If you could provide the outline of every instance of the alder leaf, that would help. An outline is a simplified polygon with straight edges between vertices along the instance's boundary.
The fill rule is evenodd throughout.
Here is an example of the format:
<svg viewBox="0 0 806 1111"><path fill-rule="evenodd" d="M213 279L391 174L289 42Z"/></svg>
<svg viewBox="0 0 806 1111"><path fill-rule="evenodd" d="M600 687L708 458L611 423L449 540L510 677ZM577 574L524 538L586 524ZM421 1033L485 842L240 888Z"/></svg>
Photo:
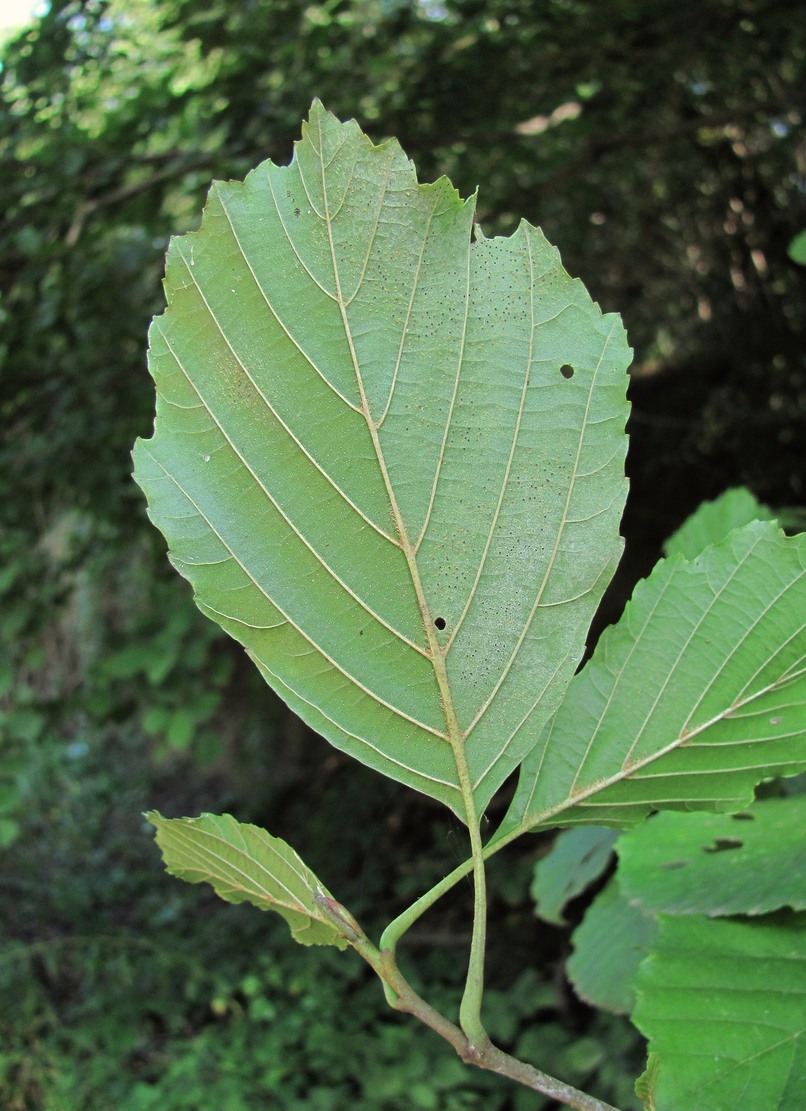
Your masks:
<svg viewBox="0 0 806 1111"><path fill-rule="evenodd" d="M208 882L223 900L233 903L248 902L262 910L274 910L287 921L295 940L306 945L333 945L344 950L352 933L360 933L360 928L345 909L333 899L298 855L287 843L256 826L239 822L230 815L203 814L197 818L166 819L155 810L144 815L156 830L156 836L168 873L191 883ZM340 919L345 923L342 931L333 923Z"/></svg>
<svg viewBox="0 0 806 1111"><path fill-rule="evenodd" d="M584 891L605 872L611 861L614 843L618 835L614 830L602 827L580 826L561 831L547 854L536 862L529 894L536 903L536 912L543 920L559 925L567 924L563 914L568 903Z"/></svg>
<svg viewBox="0 0 806 1111"><path fill-rule="evenodd" d="M742 914L757 915L786 907L802 911L806 906L806 800L801 796L760 800L748 810L734 815L663 813L618 838L618 883L629 901L646 912L719 916Z"/></svg>
<svg viewBox="0 0 806 1111"><path fill-rule="evenodd" d="M664 554L669 557L680 553L689 560L695 559L708 547L718 543L734 529L757 520L771 520L776 516L765 506L757 500L747 488L740 487L728 490L712 501L703 502L682 525L664 544Z"/></svg>
<svg viewBox="0 0 806 1111"><path fill-rule="evenodd" d="M751 802L755 785L764 777L797 774L806 766L806 534L788 539L772 522L755 522L734 531L691 563L679 556L661 562L637 588L619 623L605 630L590 661L572 681L565 702L524 764L518 788L496 839L517 829L582 823L632 825L654 808L737 810Z"/></svg>
<svg viewBox="0 0 806 1111"><path fill-rule="evenodd" d="M614 875L592 902L572 937L573 951L566 964L567 973L577 995L586 1002L616 1014L630 1015L635 999L633 983L641 962L651 949L657 933L657 925L654 917L633 904L625 895L618 881Z"/></svg>
<svg viewBox="0 0 806 1111"><path fill-rule="evenodd" d="M789 1111L806 1105L806 915L783 912L753 920L712 919L699 916L659 916L660 933L635 980L637 1001L632 1020L647 1037L658 1064L656 1111L681 1111L705 1108L713 1111Z"/></svg>
<svg viewBox="0 0 806 1111"><path fill-rule="evenodd" d="M213 184L200 231L172 241L166 268L167 311L151 325L149 364L158 389L154 438L135 445L136 478L148 497L150 518L165 533L174 566L191 581L199 607L243 644L269 683L305 721L336 745L374 768L441 801L466 820L470 803L480 811L538 739L580 661L589 624L622 550L618 527L626 491L624 471L628 347L619 317L603 315L540 232L524 222L510 238L488 239L473 229L474 199L463 201L446 178L424 186L395 140L374 147L353 121L342 124L315 102L290 166L263 163L241 183Z"/></svg>

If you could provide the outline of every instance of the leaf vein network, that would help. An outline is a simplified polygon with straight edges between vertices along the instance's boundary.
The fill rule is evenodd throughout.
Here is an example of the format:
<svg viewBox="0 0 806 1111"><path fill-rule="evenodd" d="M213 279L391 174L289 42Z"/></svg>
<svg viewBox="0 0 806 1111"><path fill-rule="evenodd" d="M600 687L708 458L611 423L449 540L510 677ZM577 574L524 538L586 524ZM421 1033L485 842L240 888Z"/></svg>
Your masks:
<svg viewBox="0 0 806 1111"><path fill-rule="evenodd" d="M437 737L444 737L441 733L430 726L420 721L381 697L353 675L307 633L269 594L263 586L236 555L221 533L181 484L149 451L149 456L155 464L174 485L193 507L199 516L229 553L233 561L251 581L268 602L281 614L292 628L319 653L322 658L349 682L398 717Z"/></svg>
<svg viewBox="0 0 806 1111"><path fill-rule="evenodd" d="M294 696L313 709L344 735L364 746L384 760L410 773L415 777L458 791L455 783L427 773L420 769L416 768L393 756L386 750L374 744L364 736L353 733L338 722L318 705L294 690ZM261 661L262 668L270 675L281 689L291 690L287 685L265 662ZM447 737L442 734L435 733L439 740L446 741Z"/></svg>
<svg viewBox="0 0 806 1111"><path fill-rule="evenodd" d="M467 730L467 736L483 716L500 690L511 669L529 631L551 577L567 524L570 505L575 491L581 457L585 440L592 395L608 347L616 328L615 320L602 346L599 359L593 371L584 413L579 432L574 462L562 514L554 544L544 575L536 595L534 603L511 655L491 693L482 705Z"/></svg>
<svg viewBox="0 0 806 1111"><path fill-rule="evenodd" d="M280 415L250 373L246 365L235 350L207 300L201 288L194 279L194 283L210 317L243 373L269 412L306 458L337 494L362 520L380 536L395 546L399 546L398 540L374 522L338 484L309 451L304 443ZM181 362L162 327L159 322L158 329L168 349L187 380L200 400L200 405L213 419L222 432L227 442L234 446ZM183 257L186 266L188 261Z"/></svg>

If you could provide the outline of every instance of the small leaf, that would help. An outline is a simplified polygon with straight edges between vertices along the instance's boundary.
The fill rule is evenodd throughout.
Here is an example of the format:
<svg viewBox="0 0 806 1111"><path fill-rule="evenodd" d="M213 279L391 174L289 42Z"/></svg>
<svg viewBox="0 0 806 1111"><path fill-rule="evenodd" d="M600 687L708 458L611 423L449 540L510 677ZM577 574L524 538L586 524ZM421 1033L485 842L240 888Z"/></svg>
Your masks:
<svg viewBox="0 0 806 1111"><path fill-rule="evenodd" d="M466 820L469 808L480 812L534 744L581 660L589 625L622 550L618 527L625 496L626 369L631 357L619 317L602 314L579 281L571 279L540 231L523 222L511 238L486 238L473 228L475 199L462 200L446 179L424 186L395 140L375 147L352 121L343 124L315 102L290 166L263 163L241 183L213 184L200 231L171 241L166 270L167 311L151 325L149 364L158 389L154 438L135 445L136 479L148 496L150 517L168 539L172 563L192 582L198 607L244 645L267 681L311 727L368 765L441 801Z"/></svg>
<svg viewBox="0 0 806 1111"><path fill-rule="evenodd" d="M290 846L256 826L239 822L229 815L202 814L199 818L166 819L154 810L145 816L156 827L156 838L169 873L190 883L209 882L221 898L232 903L248 902L263 910L274 910L288 922L294 939L305 945L332 945L343 950L352 939L350 932L360 929L345 909L333 899Z"/></svg>
<svg viewBox="0 0 806 1111"><path fill-rule="evenodd" d="M635 1083L635 1093L642 1102L644 1111L656 1111L655 1094L659 1071L659 1064L657 1054L649 1052L645 1070L637 1079Z"/></svg>
<svg viewBox="0 0 806 1111"><path fill-rule="evenodd" d="M667 556L682 554L687 560L693 560L709 547L720 542L734 529L758 520L771 520L775 518L770 510L759 502L747 488L736 488L727 491L713 501L704 502L664 544L664 551Z"/></svg>
<svg viewBox="0 0 806 1111"><path fill-rule="evenodd" d="M580 925L573 933L574 951L567 963L568 975L579 997L597 1007L619 1014L630 1014L634 1003L633 982L641 962L651 947L657 932L656 919L628 903L615 876L593 901Z"/></svg>
<svg viewBox="0 0 806 1111"><path fill-rule="evenodd" d="M788 251L790 258L794 261L801 264L806 265L806 229L795 237L790 244Z"/></svg>
<svg viewBox="0 0 806 1111"><path fill-rule="evenodd" d="M699 913L714 916L742 914L757 915L788 906L794 909L806 909L806 799L800 797L757 801L747 812L734 815L663 813L620 837L617 846L619 859L618 878L626 897L646 911L679 914Z"/></svg>
<svg viewBox="0 0 806 1111"><path fill-rule="evenodd" d="M806 915L784 912L768 918L748 920L709 919L701 916L659 917L660 933L650 956L643 963L636 978L637 1002L632 1020L648 1038L659 1062L656 1095L656 1111L795 1111L806 1104Z"/></svg>
<svg viewBox="0 0 806 1111"><path fill-rule="evenodd" d="M560 832L548 854L536 863L530 893L537 905L536 912L543 920L560 925L564 924L563 911L566 905L603 874L611 859L613 843L618 835L615 831L600 827L578 827Z"/></svg>
<svg viewBox="0 0 806 1111"><path fill-rule="evenodd" d="M639 584L619 623L605 630L589 663L573 678L565 702L522 767L518 789L497 838L518 828L583 823L627 826L636 822L654 808L737 810L750 804L754 786L764 777L795 774L806 768L806 534L788 539L772 522L756 522L739 529L690 564L680 556L659 563L648 578Z"/></svg>
<svg viewBox="0 0 806 1111"><path fill-rule="evenodd" d="M0 816L0 849L8 847L16 841L20 835L21 830L18 822L14 819L3 816Z"/></svg>
<svg viewBox="0 0 806 1111"><path fill-rule="evenodd" d="M1 773L0 774L0 814L17 809L20 804L22 795L19 784L16 780Z"/></svg>

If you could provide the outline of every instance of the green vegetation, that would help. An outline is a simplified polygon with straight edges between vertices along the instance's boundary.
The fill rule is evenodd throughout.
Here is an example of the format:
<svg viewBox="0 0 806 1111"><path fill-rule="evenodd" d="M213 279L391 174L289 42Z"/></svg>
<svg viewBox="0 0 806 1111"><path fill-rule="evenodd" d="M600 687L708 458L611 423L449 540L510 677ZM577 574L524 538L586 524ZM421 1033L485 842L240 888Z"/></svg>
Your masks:
<svg viewBox="0 0 806 1111"><path fill-rule="evenodd" d="M196 227L210 179L240 178L268 156L284 163L313 95L378 139L397 134L424 181L446 172L465 197L482 185L477 215L488 236L512 233L520 215L541 226L605 312L621 311L633 346L630 493L622 526L627 548L590 638L615 618L666 540L701 500L746 485L789 526L805 499L802 439L806 270L787 252L806 224L801 114L806 17L773 0L581 4L417 3L200 0L54 0L47 14L2 47L0 134L0 467L5 478L0 507L0 932L0 1105L27 1111L124 1106L290 1106L430 1106L421 1078L440 1078L439 1107L513 1107L512 1086L454 1061L437 1039L387 1011L371 975L351 955L289 946L284 925L165 880L140 812L229 811L291 842L372 935L463 859L462 829L430 803L346 761L291 718L173 576L130 477L129 445L152 426L143 336L160 303L167 236ZM637 1105L626 1079L642 1069L646 1048L626 1017L597 1014L579 1002L563 976L569 936L590 901L583 881L560 926L535 920L527 894L535 858L547 855L554 835L536 833L490 859L491 925L485 1015L491 1036L517 1054L625 1109ZM461 995L469 887L460 884L409 936L413 984L448 1011ZM349 1012L334 1041L331 1016ZM496 802L485 837L504 816ZM540 1105L524 1091L523 1111Z"/></svg>
<svg viewBox="0 0 806 1111"><path fill-rule="evenodd" d="M703 510L669 544L674 551L636 589L619 622L604 631L587 665L578 671L589 625L621 553L618 523L625 498L625 373L630 354L618 316L602 315L538 230L523 222L511 237L488 240L446 178L423 186L396 141L377 146L315 102L289 167L263 163L242 183L212 186L200 231L171 242L166 272L167 311L153 322L148 361L158 389L154 436L135 445L135 473L176 568L192 583L198 607L242 643L270 686L338 748L448 807L467 826L469 859L386 926L377 945L287 843L228 815L173 819L150 813L169 872L193 883L208 881L223 899L278 911L303 945L352 946L378 974L391 1005L418 1018L447 1040L462 1058L583 1111L609 1106L502 1053L487 1035L482 1005L487 921L486 859L530 830L601 823L628 829L656 810L742 810L761 781L806 771L806 533L790 539L769 519L732 528L735 517L752 516L749 494ZM798 1001L801 918L738 932L703 920L661 926L660 939L636 974L645 992L639 1025L676 1024L676 1035L654 1038L651 1102L668 1108L731 1107L743 1091L759 1108L801 1096ZM414 991L397 966L396 946L423 913L470 871L474 888L470 956L457 1024ZM806 906L804 877L786 878L804 836L798 828L786 859L766 871L757 864L787 843L760 803L737 911ZM502 784L519 767L518 784L505 815L485 846L481 823ZM758 1006L752 972L765 958L781 968ZM721 1020L688 999L699 978L708 982ZM722 941L731 959L714 977L709 964ZM680 909L671 891L661 884L660 909ZM796 799L785 811L796 827L804 812ZM669 1001L652 985L658 964ZM765 1036L742 1036L752 1022L766 1028ZM705 911L727 914L724 894ZM706 1027L713 1054L699 1058Z"/></svg>

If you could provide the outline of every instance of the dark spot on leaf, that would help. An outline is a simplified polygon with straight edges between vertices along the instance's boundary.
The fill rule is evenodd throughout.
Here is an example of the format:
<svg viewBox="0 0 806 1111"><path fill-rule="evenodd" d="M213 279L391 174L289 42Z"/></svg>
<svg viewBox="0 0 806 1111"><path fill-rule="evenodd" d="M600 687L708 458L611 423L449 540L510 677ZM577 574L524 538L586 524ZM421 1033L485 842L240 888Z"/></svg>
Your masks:
<svg viewBox="0 0 806 1111"><path fill-rule="evenodd" d="M442 617L435 617L434 624L437 629L441 631L446 628L446 620Z"/></svg>
<svg viewBox="0 0 806 1111"><path fill-rule="evenodd" d="M720 837L715 840L714 845L704 846L703 851L710 853L717 853L737 849L743 846L742 840L737 838L724 837Z"/></svg>
<svg viewBox="0 0 806 1111"><path fill-rule="evenodd" d="M565 364L560 367L560 372L565 379L572 379L574 372L574 368L569 364Z"/></svg>
<svg viewBox="0 0 806 1111"><path fill-rule="evenodd" d="M689 861L683 860L679 860L677 861L672 861L661 864L661 868L664 870L678 870L687 866Z"/></svg>
<svg viewBox="0 0 806 1111"><path fill-rule="evenodd" d="M739 821L755 821L754 814L746 812L740 812L731 815L731 819Z"/></svg>

